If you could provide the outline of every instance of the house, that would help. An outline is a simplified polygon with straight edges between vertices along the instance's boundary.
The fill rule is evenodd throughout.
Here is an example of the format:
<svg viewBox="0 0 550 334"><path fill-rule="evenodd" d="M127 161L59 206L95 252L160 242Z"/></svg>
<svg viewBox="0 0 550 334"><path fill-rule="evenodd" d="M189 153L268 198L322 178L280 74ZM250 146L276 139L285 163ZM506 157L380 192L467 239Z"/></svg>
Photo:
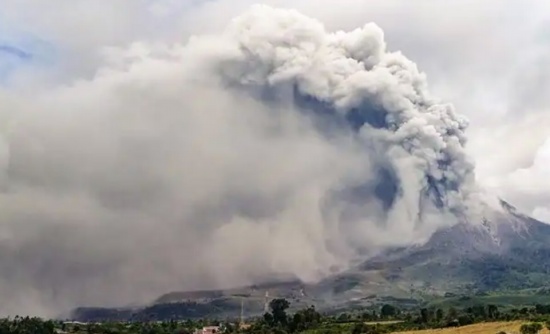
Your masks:
<svg viewBox="0 0 550 334"><path fill-rule="evenodd" d="M252 325L250 324L248 324L241 322L238 324L238 328L241 330L245 330L251 328Z"/></svg>
<svg viewBox="0 0 550 334"><path fill-rule="evenodd" d="M218 334L222 332L220 328L220 326L207 326L197 330L193 333L196 334Z"/></svg>

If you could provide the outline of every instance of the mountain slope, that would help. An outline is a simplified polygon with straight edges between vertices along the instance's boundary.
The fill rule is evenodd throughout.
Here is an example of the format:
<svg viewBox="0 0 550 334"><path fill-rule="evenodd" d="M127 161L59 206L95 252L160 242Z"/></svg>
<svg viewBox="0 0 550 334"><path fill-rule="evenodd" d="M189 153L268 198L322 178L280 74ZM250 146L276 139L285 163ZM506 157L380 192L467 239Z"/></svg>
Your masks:
<svg viewBox="0 0 550 334"><path fill-rule="evenodd" d="M486 221L478 226L464 223L436 232L425 245L392 250L366 261L357 267L321 283L328 287L342 280L350 281L350 288L344 294L344 298L353 298L356 293L358 298L365 288L373 293L389 293L393 295L421 294L442 295L446 293L466 293L505 290L514 290L544 287L550 278L550 226L520 214L511 206L503 202L503 212L495 215L495 221Z"/></svg>
<svg viewBox="0 0 550 334"><path fill-rule="evenodd" d="M172 292L162 296L150 306L128 312L128 310L120 310L113 315L113 310L97 309L80 309L73 315L80 320L100 319L106 315L110 318L162 318L212 316L239 317L242 300L247 315L262 314L268 290L270 298L288 298L296 308L311 304L326 310L356 306L364 306L385 302L404 304L413 304L428 296L462 295L501 291L508 291L545 288L550 280L550 226L519 213L509 204L501 202L503 210L492 215L480 225L463 223L438 231L423 245L389 250L346 271L309 285L298 281L277 282L233 289L189 292Z"/></svg>

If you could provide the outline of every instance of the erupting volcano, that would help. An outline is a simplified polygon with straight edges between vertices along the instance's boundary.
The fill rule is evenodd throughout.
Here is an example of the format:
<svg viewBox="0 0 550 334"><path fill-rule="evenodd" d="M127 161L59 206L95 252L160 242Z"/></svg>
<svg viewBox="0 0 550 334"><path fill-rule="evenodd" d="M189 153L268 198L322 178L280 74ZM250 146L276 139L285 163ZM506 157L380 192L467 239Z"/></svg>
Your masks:
<svg viewBox="0 0 550 334"><path fill-rule="evenodd" d="M197 35L175 44L136 43L126 48L102 48L101 65L90 77L28 96L20 92L0 95L8 109L9 131L3 136L0 179L2 208L0 251L0 294L11 303L0 306L0 311L10 314L26 309L41 314L66 311L80 305L114 306L147 304L166 292L208 290L202 294L169 294L160 299L165 304L182 298L216 300L226 297L236 285L258 297L260 311L265 291L247 286L283 282L279 290L305 291L297 297L323 305L338 305L372 295L410 297L411 291L439 294L514 288L539 288L549 276L550 227L516 212L511 206L486 192L476 182L475 165L466 152L468 122L453 106L430 95L426 76L415 63L385 44L383 31L373 22L351 31L328 31L323 24L296 11L257 5L235 19L221 33Z"/></svg>

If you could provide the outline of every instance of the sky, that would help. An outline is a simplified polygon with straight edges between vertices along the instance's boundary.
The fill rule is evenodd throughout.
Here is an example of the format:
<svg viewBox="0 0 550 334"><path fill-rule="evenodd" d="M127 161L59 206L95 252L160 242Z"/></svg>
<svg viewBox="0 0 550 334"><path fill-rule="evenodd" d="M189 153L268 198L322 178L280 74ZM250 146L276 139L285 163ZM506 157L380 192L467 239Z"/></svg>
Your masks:
<svg viewBox="0 0 550 334"><path fill-rule="evenodd" d="M314 85L324 80L320 73L346 71L321 67L316 75L300 72L315 55L310 49L325 43L347 50L347 60L372 52L372 63L392 51L400 51L424 73L430 94L453 105L455 112L434 112L437 123L462 133L462 115L468 119L467 142L448 151L458 162L447 171L460 182L470 177L470 159L477 188L500 197L538 219L550 221L550 94L550 4L544 1L477 1L339 0L269 0L261 3L277 8L294 9L309 18L270 10L248 12L257 0L119 0L104 2L77 0L0 0L0 189L0 236L5 253L0 260L0 282L0 296L15 300L0 311L9 314L23 309L46 315L81 304L108 305L145 302L170 289L191 289L239 284L290 273L304 279L318 279L362 251L370 252L380 247L423 240L442 224L428 219L418 230L397 222L417 213L410 204L420 200L406 190L400 211L388 213L370 202L364 207L376 214L362 221L363 209L330 202L327 213L317 208L328 191L374 180L370 173L379 162L377 140L395 140L382 136L361 138L375 147L366 155L353 138L337 129L329 140L289 105L271 104L238 90L222 89L227 82L264 89L289 78L301 83L300 89L343 108L356 96L348 92L332 91L327 78L327 88ZM390 69L392 61L404 67L406 86L363 86L367 93L391 106L404 101L396 99L423 90L424 77L411 65L398 57L384 64ZM417 189L419 180L399 173L413 173L419 169L398 151L390 157L405 189ZM461 139L426 132L422 144L443 140L446 147ZM472 186L466 180L455 196L469 198ZM249 47L248 58L240 58L235 43ZM264 77L271 68L280 69L281 77ZM332 211L347 214L345 227ZM397 231L406 236L401 241L390 240ZM372 27L359 30L373 21L383 33ZM354 32L344 35L330 34L339 30ZM276 35L278 31L290 31L293 35ZM12 294L24 290L24 299ZM122 284L132 278L132 286Z"/></svg>

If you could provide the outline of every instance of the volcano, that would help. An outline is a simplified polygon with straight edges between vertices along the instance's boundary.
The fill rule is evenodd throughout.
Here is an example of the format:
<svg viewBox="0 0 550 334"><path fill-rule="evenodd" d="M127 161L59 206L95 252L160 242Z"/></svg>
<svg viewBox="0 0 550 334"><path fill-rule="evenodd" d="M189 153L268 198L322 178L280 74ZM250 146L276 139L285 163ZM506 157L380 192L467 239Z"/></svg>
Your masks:
<svg viewBox="0 0 550 334"><path fill-rule="evenodd" d="M156 52L126 69L107 71L123 78L124 86L114 87L111 95L122 100L114 105L125 106L125 91L150 98L148 117L141 114L142 107L109 110L116 125L121 113L136 112L130 119L144 119L156 125L157 101L164 101L162 120L147 138L122 146L114 156L131 157L112 166L127 166L120 171L154 170L159 166L170 166L152 174L146 173L110 190L113 171L90 178L90 194L99 194L99 203L108 203L105 217L117 217L124 227L129 217L144 217L143 224L127 226L124 242L113 240L113 252L105 260L84 262L86 270L75 279L70 263L82 263L81 259L59 262L60 271L49 279L57 283L57 277L70 277L73 289L59 283L63 304L72 307L87 302L102 305L149 301L165 291L232 286L254 282L259 285L212 291L170 292L137 309L77 309L73 316L80 320L108 318L154 318L239 316L242 302L247 315L261 314L269 298L288 298L295 307L312 304L323 310L371 305L382 302L421 303L431 298L510 291L540 293L548 280L550 227L519 213L508 202L489 200L477 182L475 163L466 151L468 121L454 107L431 94L425 73L401 52L389 49L382 29L372 22L351 31L327 31L323 23L295 11L258 5L232 20L223 33L193 38L182 47ZM160 63L166 66L163 72L149 79L149 71L139 72L141 68L158 68ZM35 285L48 286L48 276L36 275L31 265L28 276L39 277ZM104 179L109 191L92 187ZM159 87L146 95L142 87ZM110 233L111 223L97 234ZM111 124L111 118L101 119L100 124ZM41 258L38 250L27 257ZM85 174L72 183L81 185ZM152 166L143 165L149 156ZM125 121L119 127L126 134ZM57 264L57 255L48 260ZM64 254L75 254L62 248Z"/></svg>
<svg viewBox="0 0 550 334"><path fill-rule="evenodd" d="M131 319L150 318L164 319L176 317L239 316L240 302L245 299L247 315L262 314L266 298L288 298L296 308L313 304L321 310L337 310L374 305L378 303L417 304L425 299L461 296L484 295L506 292L537 295L547 294L550 277L550 225L521 214L507 202L501 201L502 210L491 215L492 220L486 220L479 224L462 223L437 231L425 244L389 249L342 272L313 283L307 283L295 280L266 283L232 289L166 293L150 305L135 309L78 308L73 313L73 318L80 320Z"/></svg>
<svg viewBox="0 0 550 334"><path fill-rule="evenodd" d="M492 221L486 220L476 225L462 223L437 231L424 245L388 250L348 271L330 278L318 284L322 291L331 291L338 300L362 299L366 294L379 294L405 297L426 295L437 296L488 293L502 291L533 289L545 289L550 275L550 226L544 223L523 215L503 200L501 204L503 211L494 215Z"/></svg>

